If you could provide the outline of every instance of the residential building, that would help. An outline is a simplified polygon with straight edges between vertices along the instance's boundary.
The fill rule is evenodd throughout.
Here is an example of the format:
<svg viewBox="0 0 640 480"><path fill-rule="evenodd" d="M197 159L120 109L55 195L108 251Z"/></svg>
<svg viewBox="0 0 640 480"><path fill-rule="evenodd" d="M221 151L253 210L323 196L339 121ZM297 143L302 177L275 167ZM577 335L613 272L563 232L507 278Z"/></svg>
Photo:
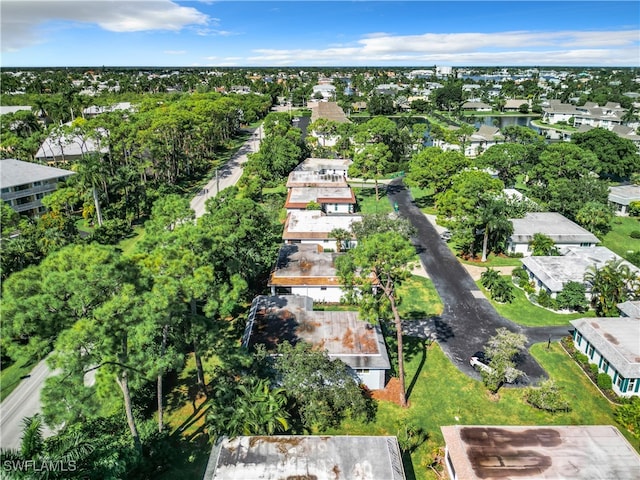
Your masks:
<svg viewBox="0 0 640 480"><path fill-rule="evenodd" d="M1 191L0 198L20 214L30 216L37 216L46 210L41 201L43 197L56 190L59 182L74 174L74 172L62 169L14 159L1 159L0 164L0 187Z"/></svg>
<svg viewBox="0 0 640 480"><path fill-rule="evenodd" d="M474 111L483 112L492 111L491 105L485 103L480 101L468 101L463 103L461 107L462 111Z"/></svg>
<svg viewBox="0 0 640 480"><path fill-rule="evenodd" d="M613 186L609 188L608 202L615 208L616 214L623 216L629 215L629 205L633 202L640 202L640 185L623 185L619 186Z"/></svg>
<svg viewBox="0 0 640 480"><path fill-rule="evenodd" d="M536 233L541 233L550 237L558 248L575 247L593 247L600 241L593 234L557 212L529 212L523 218L511 219L513 226L513 232L508 241L507 249L508 253L521 253L525 256L531 255L532 250L530 244Z"/></svg>
<svg viewBox="0 0 640 480"><path fill-rule="evenodd" d="M341 123L347 123L351 121L346 116L342 108L335 102L319 102L312 106L311 107L312 112L311 119L311 123L321 118Z"/></svg>
<svg viewBox="0 0 640 480"><path fill-rule="evenodd" d="M250 349L257 345L264 345L268 351L274 351L279 344L287 341L292 344L302 341L326 352L332 360L339 359L350 368L354 380L372 390L384 389L386 382L386 377L390 367L390 363L383 336L379 326L360 319L357 311L313 311L313 299L307 296L289 295L280 296L259 296L254 299L250 311L242 342L243 346Z"/></svg>
<svg viewBox="0 0 640 480"><path fill-rule="evenodd" d="M315 158L307 158L297 165L294 171L306 171L324 175L329 174L336 175L340 175L347 177L349 168L353 162L351 159Z"/></svg>
<svg viewBox="0 0 640 480"><path fill-rule="evenodd" d="M534 284L537 291L544 289L554 298L563 289L565 284L572 281L586 284L587 296L590 291L590 286L583 278L590 268L601 268L608 262L614 260L624 260L606 247L598 247L569 247L563 250L564 255L558 256L530 256L523 258L522 263L523 268L529 275ZM622 262L629 267L631 271L640 274L640 269L626 261Z"/></svg>
<svg viewBox="0 0 640 480"><path fill-rule="evenodd" d="M619 310L622 317L628 317L633 318L640 319L640 300L635 301L628 301L618 304L617 306Z"/></svg>
<svg viewBox="0 0 640 480"><path fill-rule="evenodd" d="M294 210L305 210L310 203L314 203L319 204L322 211L328 214L349 214L354 212L356 201L355 195L350 187L291 187L288 192L285 207L289 213Z"/></svg>
<svg viewBox="0 0 640 480"><path fill-rule="evenodd" d="M532 103L530 99L520 99L506 99L503 109L504 112L519 112L522 105L527 105L528 109L530 109Z"/></svg>
<svg viewBox="0 0 640 480"><path fill-rule="evenodd" d="M221 437L213 447L203 480L270 480L283 479L300 480L304 479L325 480L343 479L358 480L406 480L397 438L390 436L291 436L277 435L275 436L255 436Z"/></svg>
<svg viewBox="0 0 640 480"><path fill-rule="evenodd" d="M613 391L620 396L640 396L640 319L627 317L615 317L611 318L580 318L570 322L575 329L573 335L574 344L577 350L588 357L589 363L597 365L599 372L605 373L611 377ZM637 472L640 473L640 467Z"/></svg>
<svg viewBox="0 0 640 480"><path fill-rule="evenodd" d="M316 210L294 210L288 213L284 226L282 238L284 243L291 244L315 244L320 246L323 251L329 249L336 251L355 247L357 243L355 236L351 231L351 227L353 223L362 221L361 215L328 215L323 212ZM336 239L329 234L335 229L341 229L352 233L351 239L344 241L340 249L337 248Z"/></svg>
<svg viewBox="0 0 640 480"><path fill-rule="evenodd" d="M491 146L504 142L504 138L500 132L499 128L482 124L467 140L465 146L464 155L468 157L475 157L479 155ZM460 145L449 143L441 139L434 139L432 144L446 151L460 151L461 149ZM456 128L452 128L452 130L456 130Z"/></svg>
<svg viewBox="0 0 640 480"><path fill-rule="evenodd" d="M285 244L280 247L278 259L268 282L272 295L281 294L301 295L310 297L316 302L339 303L344 294L343 288L334 263L339 253L331 252L323 252L321 246L314 244Z"/></svg>
<svg viewBox="0 0 640 480"><path fill-rule="evenodd" d="M314 171L300 170L294 170L289 174L286 186L289 188L318 187L339 187L343 188L349 186L346 178L343 174L325 173L318 173Z"/></svg>
<svg viewBox="0 0 640 480"><path fill-rule="evenodd" d="M561 479L584 480L603 479L636 480L640 471L640 456L616 427L607 425L587 426L465 426L441 426L445 442L445 464L450 480L512 479L527 480L557 480Z"/></svg>
<svg viewBox="0 0 640 480"><path fill-rule="evenodd" d="M615 126L622 125L622 121L625 111L619 104L610 102L601 107L591 101L582 106L577 106L570 104L565 104L558 100L549 100L542 105L543 111L543 122L551 124L555 124L561 122L571 123L572 126L577 127L585 125L604 128L611 131Z"/></svg>
<svg viewBox="0 0 640 480"><path fill-rule="evenodd" d="M117 111L132 111L134 108L130 102L120 102L113 105L105 106L92 105L83 109L83 116L86 118L93 118L100 114L112 112Z"/></svg>
<svg viewBox="0 0 640 480"><path fill-rule="evenodd" d="M100 136L106 137L107 133L104 129L95 129L100 135L95 137L91 137L71 132L67 133L57 129L55 129L45 140L34 156L36 160L52 165L61 163L65 164L82 158L86 155L92 153L108 153L108 148L99 141Z"/></svg>

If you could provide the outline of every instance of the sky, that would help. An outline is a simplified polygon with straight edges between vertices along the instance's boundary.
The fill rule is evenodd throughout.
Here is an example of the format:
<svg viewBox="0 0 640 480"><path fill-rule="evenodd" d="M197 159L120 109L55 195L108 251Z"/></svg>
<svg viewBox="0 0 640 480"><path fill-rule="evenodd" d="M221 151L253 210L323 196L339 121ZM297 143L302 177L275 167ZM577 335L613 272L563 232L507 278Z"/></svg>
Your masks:
<svg viewBox="0 0 640 480"><path fill-rule="evenodd" d="M532 2L522 0L498 1L328 1L100 0L0 0L0 67L149 66L161 67L252 66L276 67L299 66L599 66L640 67L640 1L575 1L540 0Z"/></svg>

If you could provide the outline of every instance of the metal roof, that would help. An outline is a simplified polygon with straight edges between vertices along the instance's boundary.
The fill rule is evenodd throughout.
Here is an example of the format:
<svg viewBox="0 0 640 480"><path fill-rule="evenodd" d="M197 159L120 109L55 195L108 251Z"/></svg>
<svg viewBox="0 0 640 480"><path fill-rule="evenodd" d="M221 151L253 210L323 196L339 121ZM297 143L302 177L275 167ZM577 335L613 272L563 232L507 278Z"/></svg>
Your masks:
<svg viewBox="0 0 640 480"><path fill-rule="evenodd" d="M222 437L213 448L203 480L275 480L292 479L337 480L406 480L399 447L396 437L387 436L242 436L234 438Z"/></svg>
<svg viewBox="0 0 640 480"><path fill-rule="evenodd" d="M591 243L595 244L599 242L598 238L590 232L557 212L529 212L522 218L511 219L513 226L513 233L510 238L512 243L529 243L533 238L536 233L541 233L551 237L556 244L571 243Z"/></svg>
<svg viewBox="0 0 640 480"><path fill-rule="evenodd" d="M75 174L76 173L71 171L14 159L0 159L0 188L6 188L29 184L34 182L62 178Z"/></svg>

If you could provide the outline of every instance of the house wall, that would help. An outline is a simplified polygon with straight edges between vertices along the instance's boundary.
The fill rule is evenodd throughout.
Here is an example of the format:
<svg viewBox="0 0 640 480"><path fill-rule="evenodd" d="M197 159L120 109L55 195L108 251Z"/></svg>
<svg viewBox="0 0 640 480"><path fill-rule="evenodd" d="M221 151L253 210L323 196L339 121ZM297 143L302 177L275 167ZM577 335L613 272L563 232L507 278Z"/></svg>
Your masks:
<svg viewBox="0 0 640 480"><path fill-rule="evenodd" d="M344 293L340 287L318 287L299 286L295 287L291 287L291 294L307 296L313 299L314 302L339 303Z"/></svg>
<svg viewBox="0 0 640 480"><path fill-rule="evenodd" d="M532 250L528 242L526 243L517 243L509 242L507 248L510 253L520 253L524 256L531 256ZM597 245L594 243L575 243L555 243L556 247L560 248L577 247L594 247Z"/></svg>
<svg viewBox="0 0 640 480"><path fill-rule="evenodd" d="M612 378L612 384L613 390L617 395L626 397L635 396L640 396L640 378L626 378L622 377L603 355L575 328L573 336L574 344L579 352L585 354L588 358L590 363L598 365L598 371L606 373Z"/></svg>
<svg viewBox="0 0 640 480"><path fill-rule="evenodd" d="M18 186L3 188L0 194L0 198L12 207L17 212L24 215L38 215L47 209L41 204L41 199L48 194L56 190L58 179L49 179L51 180L35 182Z"/></svg>
<svg viewBox="0 0 640 480"><path fill-rule="evenodd" d="M349 213L353 213L353 204L337 203L322 203L322 209L325 213L330 214L336 213L340 214Z"/></svg>
<svg viewBox="0 0 640 480"><path fill-rule="evenodd" d="M337 252L336 240L332 239L307 239L297 240L289 239L284 243L291 244L310 244L319 245L325 250L329 249L335 252ZM353 248L357 245L357 240L351 240L347 246L347 250Z"/></svg>
<svg viewBox="0 0 640 480"><path fill-rule="evenodd" d="M385 370L375 369L370 369L366 370L360 369L356 369L355 372L360 379L362 383L372 390L377 390L385 388Z"/></svg>

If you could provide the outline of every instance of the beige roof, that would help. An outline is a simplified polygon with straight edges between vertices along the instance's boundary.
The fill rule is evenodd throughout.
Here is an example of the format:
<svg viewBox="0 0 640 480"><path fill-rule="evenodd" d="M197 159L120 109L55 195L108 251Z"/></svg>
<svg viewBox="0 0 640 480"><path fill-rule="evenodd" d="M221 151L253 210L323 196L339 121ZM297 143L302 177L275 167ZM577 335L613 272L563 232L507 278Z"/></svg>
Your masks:
<svg viewBox="0 0 640 480"><path fill-rule="evenodd" d="M580 480L637 480L640 476L640 456L614 426L441 426L448 453L458 480L478 480L482 479L555 480L565 479Z"/></svg>
<svg viewBox="0 0 640 480"><path fill-rule="evenodd" d="M341 107L335 102L318 102L316 106L312 107L311 122L321 118L337 122L344 123L350 122Z"/></svg>
<svg viewBox="0 0 640 480"><path fill-rule="evenodd" d="M281 246L276 264L267 286L340 286L341 284L334 262L339 253L323 252L318 244L288 244Z"/></svg>
<svg viewBox="0 0 640 480"><path fill-rule="evenodd" d="M336 204L356 204L355 195L350 187L294 187L289 189L285 205L285 208L300 208L304 209L311 202L316 202L320 204L325 204L329 203Z"/></svg>

